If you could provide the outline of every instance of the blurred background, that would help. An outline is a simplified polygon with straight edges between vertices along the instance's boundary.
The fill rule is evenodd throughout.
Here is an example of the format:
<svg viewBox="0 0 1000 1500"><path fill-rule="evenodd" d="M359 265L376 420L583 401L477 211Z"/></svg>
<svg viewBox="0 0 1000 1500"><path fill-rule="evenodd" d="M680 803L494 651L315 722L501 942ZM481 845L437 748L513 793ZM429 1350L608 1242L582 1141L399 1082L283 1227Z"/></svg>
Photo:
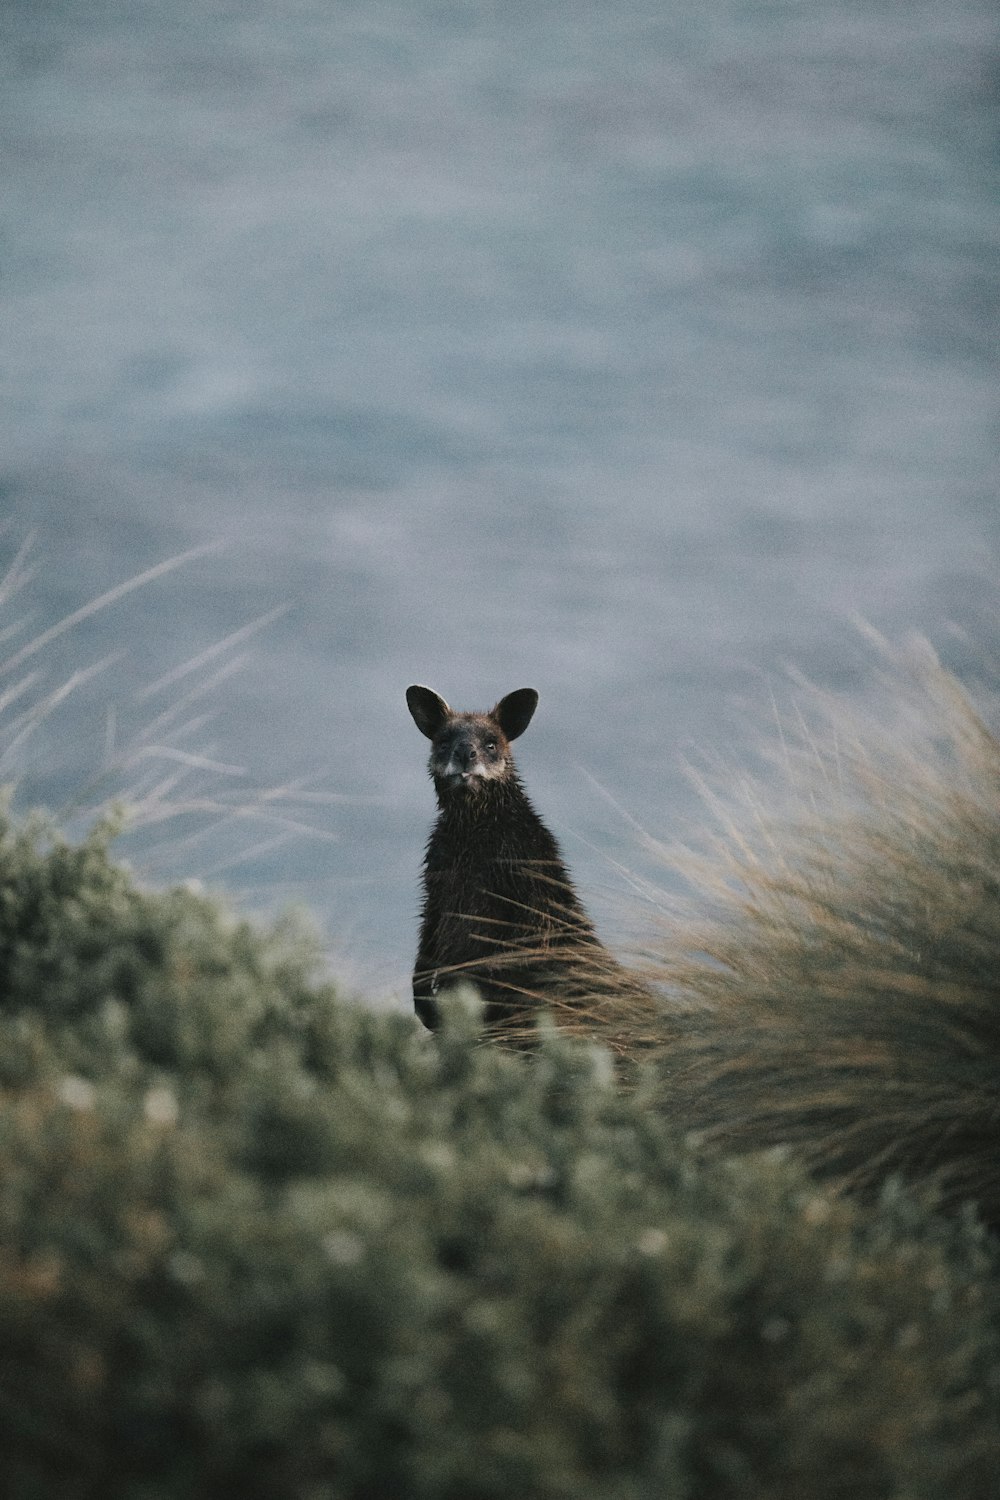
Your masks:
<svg viewBox="0 0 1000 1500"><path fill-rule="evenodd" d="M993 0L620 1L616 4L166 0L5 0L0 23L2 572L2 777L69 819L123 788L143 807L127 852L149 879L203 878L258 911L303 902L316 915L336 969L371 992L403 999L415 944L419 865L434 806L423 742L404 710L406 684L425 681L460 708L484 708L513 687L535 685L542 703L518 756L530 793L555 831L602 930L614 942L635 921L651 861L633 822L655 838L685 838L704 816L685 764L733 757L792 666L823 688L862 696L872 682L855 615L890 635L921 629L967 680L1000 662L997 563L1000 23Z"/></svg>

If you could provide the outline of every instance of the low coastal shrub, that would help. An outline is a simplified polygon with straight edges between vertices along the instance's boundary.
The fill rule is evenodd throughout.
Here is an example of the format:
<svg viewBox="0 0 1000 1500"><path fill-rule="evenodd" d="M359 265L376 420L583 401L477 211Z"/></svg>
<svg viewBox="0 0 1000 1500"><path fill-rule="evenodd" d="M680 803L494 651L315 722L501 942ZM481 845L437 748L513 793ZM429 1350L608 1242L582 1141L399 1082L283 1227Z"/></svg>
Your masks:
<svg viewBox="0 0 1000 1500"><path fill-rule="evenodd" d="M292 925L255 929L192 890L143 891L109 853L110 827L73 846L40 822L4 823L0 841L0 1490L21 1500L265 1496L326 1500L499 1500L510 1496L637 1500L641 1497L995 1497L1000 1463L997 1248L969 1214L946 1220L890 1182L876 1205L862 1208L824 1190L780 1152L718 1158L684 1137L651 1068L622 1089L606 1051L543 1024L538 1048L514 1055L480 1043L476 1006L456 995L435 1038L410 1017L348 1004L322 976L313 947Z"/></svg>

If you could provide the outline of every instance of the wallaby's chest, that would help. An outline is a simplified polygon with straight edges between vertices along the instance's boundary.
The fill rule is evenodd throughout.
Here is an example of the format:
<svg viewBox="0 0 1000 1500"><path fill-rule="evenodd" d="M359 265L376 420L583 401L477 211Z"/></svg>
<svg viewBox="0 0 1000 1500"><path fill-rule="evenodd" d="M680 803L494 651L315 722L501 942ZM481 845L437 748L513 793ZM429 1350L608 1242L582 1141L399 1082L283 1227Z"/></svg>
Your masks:
<svg viewBox="0 0 1000 1500"><path fill-rule="evenodd" d="M554 839L530 808L515 807L509 814L480 819L440 816L427 847L425 878L428 901L445 911L470 913L482 911L495 899L510 901L529 894L535 886L544 888L562 884L566 877ZM538 891L534 890L532 900L538 902Z"/></svg>

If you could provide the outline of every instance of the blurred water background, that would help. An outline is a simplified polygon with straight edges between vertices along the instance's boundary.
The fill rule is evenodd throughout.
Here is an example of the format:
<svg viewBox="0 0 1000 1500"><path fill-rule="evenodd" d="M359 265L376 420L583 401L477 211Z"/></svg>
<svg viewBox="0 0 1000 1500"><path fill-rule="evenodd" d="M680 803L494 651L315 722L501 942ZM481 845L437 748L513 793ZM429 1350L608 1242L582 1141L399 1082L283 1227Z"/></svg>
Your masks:
<svg viewBox="0 0 1000 1500"><path fill-rule="evenodd" d="M853 614L890 634L921 629L968 678L1000 661L998 608L998 16L992 0L620 1L616 4L167 0L6 0L0 21L2 464L5 563L31 575L4 608L5 692L21 683L0 771L19 775L23 801L81 805L109 765L155 809L129 846L137 866L156 880L199 876L260 909L302 900L317 914L337 968L371 988L402 995L415 941L418 864L434 801L402 692L422 680L467 709L530 683L542 705L518 757L533 799L558 833L598 923L615 940L642 905L618 865L641 877L652 868L626 813L654 836L683 836L702 817L684 760L739 754L742 729L790 662L821 686L852 695L871 683ZM57 623L144 570L201 545L218 544L28 649ZM30 701L52 712L18 721Z"/></svg>

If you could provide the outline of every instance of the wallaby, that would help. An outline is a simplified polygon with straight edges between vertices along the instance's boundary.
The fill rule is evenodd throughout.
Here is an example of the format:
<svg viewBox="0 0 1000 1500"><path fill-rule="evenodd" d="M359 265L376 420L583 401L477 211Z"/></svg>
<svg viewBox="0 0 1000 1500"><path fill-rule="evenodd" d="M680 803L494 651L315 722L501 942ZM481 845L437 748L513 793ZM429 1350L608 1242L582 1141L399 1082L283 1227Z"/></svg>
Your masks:
<svg viewBox="0 0 1000 1500"><path fill-rule="evenodd" d="M486 1026L523 1021L552 995L569 1005L575 990L585 991L596 974L619 968L599 939L577 896L556 841L530 803L518 775L510 744L527 729L537 706L538 692L526 687L507 694L487 713L457 713L429 687L413 685L405 693L409 710L418 728L431 742L429 766L440 810L426 849L422 922L413 982L414 1008L424 1024L433 1029L437 1022L437 995L446 987L467 981L476 986L485 1004Z"/></svg>

